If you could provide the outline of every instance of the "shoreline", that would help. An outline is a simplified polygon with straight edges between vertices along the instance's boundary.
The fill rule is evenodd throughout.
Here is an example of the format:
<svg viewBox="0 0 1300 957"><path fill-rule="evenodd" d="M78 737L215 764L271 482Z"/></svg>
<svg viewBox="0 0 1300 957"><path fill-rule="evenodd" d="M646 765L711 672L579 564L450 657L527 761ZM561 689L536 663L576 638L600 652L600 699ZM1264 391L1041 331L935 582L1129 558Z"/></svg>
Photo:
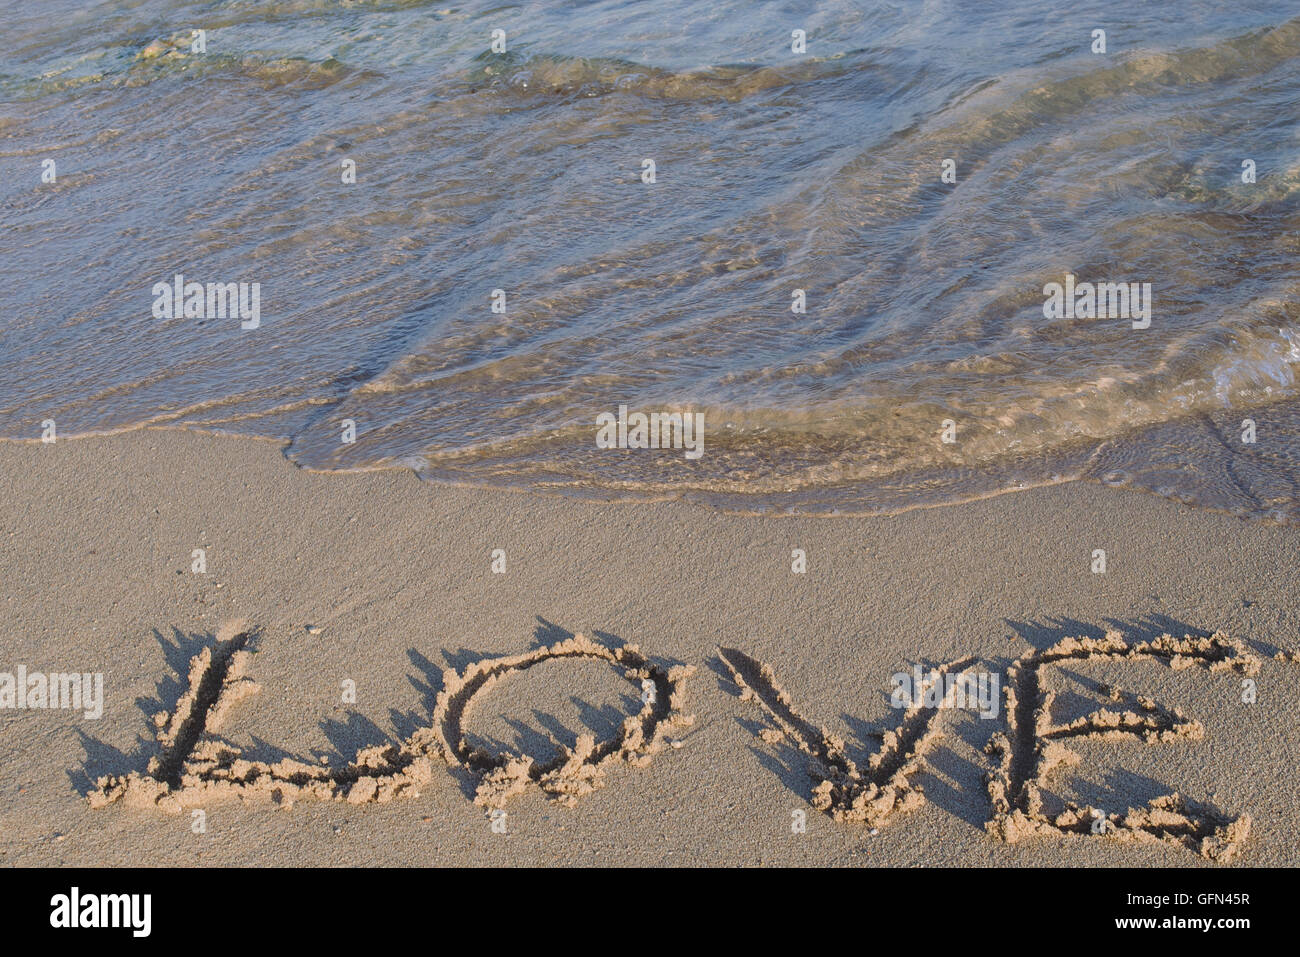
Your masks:
<svg viewBox="0 0 1300 957"><path fill-rule="evenodd" d="M291 468L318 476L396 473L410 475L436 488L499 493L596 506L636 506L671 504L742 518L767 519L868 520L898 516L920 510L958 508L972 503L1037 489L1083 484L1155 497L1199 511L1265 525L1300 527L1300 512L1279 510L1251 512L1181 496L1174 490L1161 491L1146 484L1129 481L1109 482L1098 474L1058 474L1009 486L989 487L891 506L876 505L870 509L826 504L826 499L801 498L796 505L772 492L746 493L691 487L675 492L640 489L621 493L616 487L587 485L571 487L451 478L444 472L426 475L405 460L355 467L318 468L300 463L288 454L294 440L275 436L234 432L200 425L139 423L111 429L58 437L59 442L85 442L143 433L174 433L273 445ZM40 437L0 436L0 445L37 446L45 444ZM829 495L837 486L809 486L805 489L778 494L796 496ZM1283 399L1274 405L1300 414L1300 403ZM889 476L859 483L845 482L844 487L869 486ZM1153 434L1171 422L1148 427ZM765 503L747 506L734 503L743 501ZM1220 418L1230 418L1237 413L1224 412ZM910 473L914 482L922 473Z"/></svg>
<svg viewBox="0 0 1300 957"><path fill-rule="evenodd" d="M888 702L891 674L969 657L993 674L1072 635L1099 639L1113 626L1130 642L1222 631L1260 658L1257 701L1241 703L1241 676L1086 660L1057 670L1062 721L1085 714L1088 682L1111 681L1202 723L1202 740L1082 743L1083 765L1049 789L1063 799L1132 807L1174 791L1253 820L1234 864L1298 864L1291 836L1300 826L1300 718L1282 688L1294 685L1294 664L1272 656L1300 650L1300 532L1081 481L878 516L742 515L682 501L618 503L423 481L407 468L325 473L294 466L275 441L164 427L55 442L0 441L4 482L0 556L8 611L0 668L104 674L103 717L94 721L63 711L0 711L0 746L11 759L0 788L2 864L758 864L1025 864L1181 866L1203 862L1184 847L1069 836L1005 842L987 832L992 807L983 777L997 766L983 749L1005 719L943 711L935 742L915 780L924 797L876 828L838 821L816 809L806 760L787 742L765 740L763 711L742 698L717 649L736 649L771 667L803 716L842 737L860 765L899 718ZM533 787L510 799L506 834L494 832L464 769L437 767L413 794L382 803L300 800L287 809L259 800L217 800L205 806L207 833L192 834L189 817L118 804L94 810L88 798L98 777L142 772L157 750L151 716L178 706L190 660L235 618L257 631L247 673L261 690L231 707L221 733L255 760L305 759L344 769L362 750L408 739L428 721L446 669L464 670L485 657L517 655L581 632L610 647L633 643L654 663L696 668L684 682L684 708L696 721L647 765L611 767L600 786L565 808ZM637 705L636 692L603 664L544 662L484 695L467 717L467 734L484 747L573 747L580 732L606 738ZM1096 548L1106 549L1106 573L1091 572ZM792 812L806 812L806 832L791 833ZM340 700L343 681L355 683L356 703ZM803 550L807 572L792 572L793 550ZM505 572L492 571L495 549L505 550ZM204 549L205 572L193 572L194 549Z"/></svg>

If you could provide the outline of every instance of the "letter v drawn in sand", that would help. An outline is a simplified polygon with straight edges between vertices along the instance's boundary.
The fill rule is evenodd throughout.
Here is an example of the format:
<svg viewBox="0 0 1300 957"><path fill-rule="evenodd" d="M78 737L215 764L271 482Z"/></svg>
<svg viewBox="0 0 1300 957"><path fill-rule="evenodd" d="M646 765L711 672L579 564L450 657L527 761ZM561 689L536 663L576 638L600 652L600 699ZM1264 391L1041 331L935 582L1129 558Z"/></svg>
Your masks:
<svg viewBox="0 0 1300 957"><path fill-rule="evenodd" d="M400 796L418 796L420 787L432 781L437 764L466 769L480 777L474 803L495 809L533 784L566 806L603 785L606 772L619 763L643 767L666 746L668 734L694 723L682 710L685 680L695 669L681 664L663 669L646 658L634 644L611 648L579 635L511 657L478 660L461 671L446 670L430 725L416 730L406 741L363 749L346 768L330 768L291 758L273 762L247 760L236 745L217 736L233 706L259 689L247 676L254 633L234 624L221 627L214 646L203 650L191 659L187 687L173 710L155 715L156 739L161 752L149 760L147 771L101 777L88 797L93 808L117 802L175 813L220 799L263 800L286 807L301 799L342 800L355 804L384 803ZM546 660L583 658L607 662L643 690L641 711L624 719L618 736L598 743L587 733L552 761L543 764L526 755L495 755L467 746L461 729L474 696L512 675Z"/></svg>
<svg viewBox="0 0 1300 957"><path fill-rule="evenodd" d="M814 761L814 777L820 779L812 790L811 804L838 821L881 825L898 812L910 810L925 802L921 786L912 779L924 766L924 756L942 734L936 709L927 709L917 702L903 711L901 722L895 729L884 733L881 748L870 756L865 772L846 753L844 741L824 727L818 728L796 710L788 693L778 682L772 668L735 649L718 648L718 654L741 692L742 700L755 701L776 727L760 734L769 744L787 738ZM976 659L968 658L937 667L932 673L939 680L951 672L960 673Z"/></svg>

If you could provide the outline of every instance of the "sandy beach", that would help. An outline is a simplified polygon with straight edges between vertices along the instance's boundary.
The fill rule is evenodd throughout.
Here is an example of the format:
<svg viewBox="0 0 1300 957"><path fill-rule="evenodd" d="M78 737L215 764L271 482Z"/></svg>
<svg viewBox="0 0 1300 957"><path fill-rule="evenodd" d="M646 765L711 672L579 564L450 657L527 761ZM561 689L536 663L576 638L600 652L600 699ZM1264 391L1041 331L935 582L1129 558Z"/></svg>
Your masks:
<svg viewBox="0 0 1300 957"><path fill-rule="evenodd" d="M112 436L0 444L0 569L5 605L0 672L103 674L102 717L49 707L0 710L0 862L13 865L548 865L1297 865L1300 722L1295 705L1300 587L1300 531L1193 509L1150 495L1077 482L881 518L748 517L672 502L631 506L424 483L407 471L314 474L291 465L275 443L178 431L144 430ZM1001 678L1070 637L1100 639L1117 630L1120 652L1082 651L1041 663L1034 686L1054 695L1042 721L1022 701L1018 733L1064 727L1107 706L1139 723L1134 733L1084 734L1066 742L1077 756L1042 781L1048 817L1070 802L1118 816L1094 833L999 834L986 777L1000 768L987 744L1018 715L981 716L974 708L925 709L924 743L887 813L840 814L816 793L838 741L873 796L871 759L908 720L891 702L891 675L948 663ZM581 632L602 648L639 647L650 678L599 657L551 658L488 683L456 719L467 748L570 764L575 773L549 792L525 774L501 801L483 800L483 773L405 743L426 739L447 673L467 675L478 662L556 645ZM317 790L239 785L185 794L159 783L157 804L106 792L103 779L146 778L170 728L198 755L218 736L270 781L277 762L323 767ZM1250 819L1219 859L1174 839L1124 839L1128 811L1176 792L1220 823ZM247 643L196 698L214 727L178 726L194 657L239 633ZM643 706L657 737L583 779L582 734L600 746ZM772 688L745 695L723 658L765 664L807 726L771 718ZM400 783L386 771L361 788L349 762L384 745L405 757ZM1161 634L1204 639L1198 652L1160 644ZM245 689L218 702L212 681ZM1106 551L1105 573L1093 573L1095 549ZM795 549L806 553L806 572L793 571Z"/></svg>

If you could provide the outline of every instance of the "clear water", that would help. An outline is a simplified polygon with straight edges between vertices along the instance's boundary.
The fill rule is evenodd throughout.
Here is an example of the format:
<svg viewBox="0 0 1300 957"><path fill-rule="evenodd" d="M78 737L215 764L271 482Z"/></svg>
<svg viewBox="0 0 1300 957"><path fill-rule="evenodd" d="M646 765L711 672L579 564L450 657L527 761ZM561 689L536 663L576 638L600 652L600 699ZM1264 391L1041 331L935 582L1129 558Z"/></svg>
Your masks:
<svg viewBox="0 0 1300 957"><path fill-rule="evenodd" d="M36 439L50 418L63 436L160 425L283 438L292 461L315 470L410 466L432 480L525 486L610 497L683 496L731 508L855 513L896 510L1075 478L1134 485L1212 508L1283 521L1300 521L1300 11L1294 3L962 3L546 2L537 4L377 2L1 2L0 10L0 437ZM596 416L618 408L705 412L706 454L596 448ZM248 331L234 318L154 318L152 286L179 273L196 282L260 282L261 326ZM1071 272L1081 281L1152 283L1151 328L1119 318L1044 319L1043 287ZM807 53L791 53L791 30L807 31ZM1107 53L1091 52L1093 29L1107 30ZM790 312L793 289L805 289L807 313ZM491 311L491 290L506 290L506 314ZM190 51L192 29L206 31L206 53ZM494 29L506 31L506 54L489 50ZM939 180L946 158L956 160L957 183ZM1241 442L1243 419L1256 421L1257 442ZM342 183L342 160L356 162L357 183ZM643 159L656 161L656 183L641 182ZM57 182L41 182L43 160L56 161ZM957 442L940 441L943 420L955 422ZM1256 163L1256 183L1241 180L1245 158Z"/></svg>

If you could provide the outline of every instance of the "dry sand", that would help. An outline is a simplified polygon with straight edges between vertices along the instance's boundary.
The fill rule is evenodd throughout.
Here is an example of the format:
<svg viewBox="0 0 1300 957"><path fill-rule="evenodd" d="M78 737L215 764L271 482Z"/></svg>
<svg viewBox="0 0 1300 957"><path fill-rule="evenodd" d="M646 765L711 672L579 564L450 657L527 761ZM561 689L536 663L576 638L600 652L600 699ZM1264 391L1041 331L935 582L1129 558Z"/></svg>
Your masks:
<svg viewBox="0 0 1300 957"><path fill-rule="evenodd" d="M1300 663L1300 529L1256 525L1133 492L1080 484L1037 489L957 506L868 519L747 518L678 503L608 504L424 484L405 471L318 475L293 468L272 443L165 430L57 442L0 444L0 571L5 617L0 629L0 672L103 672L105 705L99 721L70 710L0 710L0 862L12 864L804 864L1295 865L1300 862ZM891 708L889 676L917 665L1001 676L1004 707L993 720L967 709ZM808 573L791 573L791 549L807 551ZM1089 571L1095 548L1107 550L1106 574ZM492 573L492 550L505 549L506 573ZM206 573L190 570L196 548L206 549Z"/></svg>

